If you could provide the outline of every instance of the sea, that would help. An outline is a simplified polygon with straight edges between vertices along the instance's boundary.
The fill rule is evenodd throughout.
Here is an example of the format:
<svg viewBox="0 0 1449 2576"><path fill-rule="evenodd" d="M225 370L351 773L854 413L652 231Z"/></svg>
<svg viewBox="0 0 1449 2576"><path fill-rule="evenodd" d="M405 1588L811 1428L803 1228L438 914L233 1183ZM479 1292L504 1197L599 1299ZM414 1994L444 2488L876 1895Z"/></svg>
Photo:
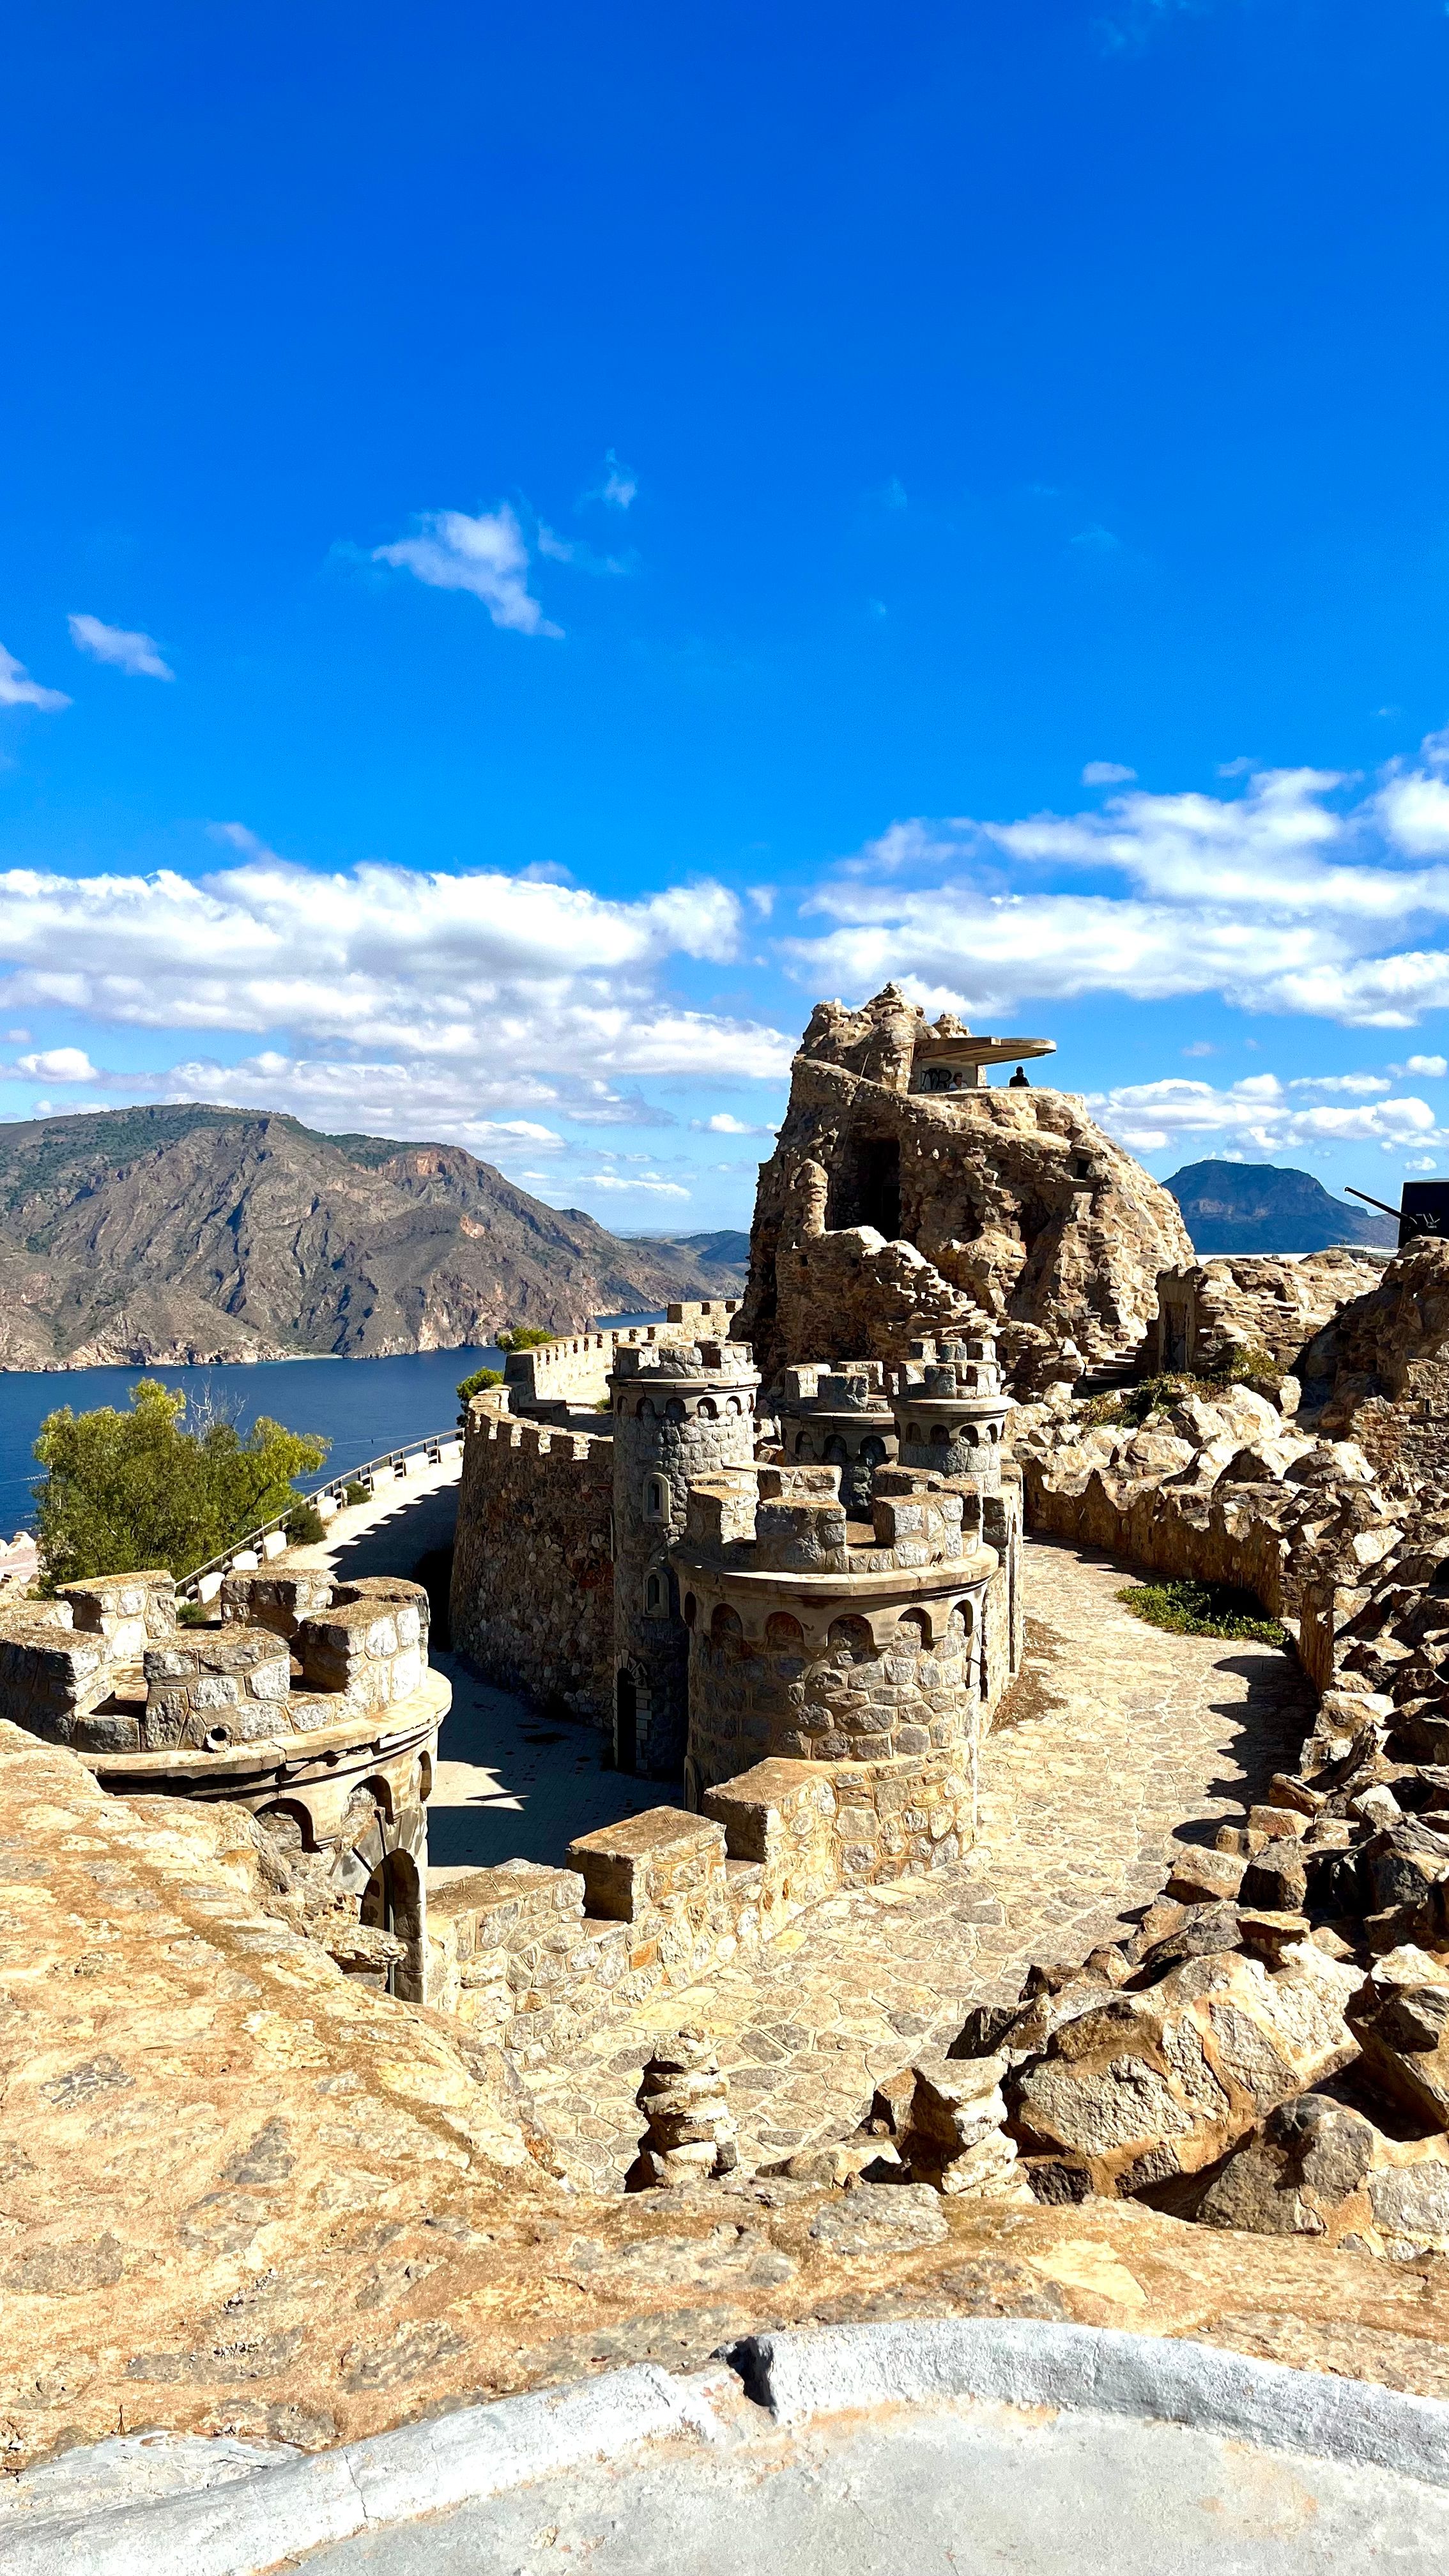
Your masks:
<svg viewBox="0 0 1449 2576"><path fill-rule="evenodd" d="M504 1367L503 1355L493 1346L470 1346L388 1358L325 1358L193 1367L131 1366L48 1372L0 1372L0 1540L33 1526L34 1440L46 1415L67 1406L77 1413L105 1406L125 1409L130 1388L145 1375L211 1404L244 1431L263 1414L295 1432L324 1435L331 1443L324 1471L298 1481L305 1490L400 1446L457 1425L459 1381L481 1367ZM646 1314L598 1316L596 1330L663 1320L664 1308Z"/></svg>

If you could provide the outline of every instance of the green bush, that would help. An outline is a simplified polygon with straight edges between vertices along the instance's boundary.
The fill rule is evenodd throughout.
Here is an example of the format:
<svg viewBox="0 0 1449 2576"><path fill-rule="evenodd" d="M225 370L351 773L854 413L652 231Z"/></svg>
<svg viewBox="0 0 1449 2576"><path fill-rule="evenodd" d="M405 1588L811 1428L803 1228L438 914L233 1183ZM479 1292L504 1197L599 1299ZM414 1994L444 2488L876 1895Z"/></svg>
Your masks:
<svg viewBox="0 0 1449 2576"><path fill-rule="evenodd" d="M1115 1597L1144 1622L1171 1633L1213 1636L1228 1639L1249 1639L1280 1647L1288 1642L1282 1624L1266 1616L1255 1596L1247 1590L1221 1583L1204 1583L1188 1577L1157 1583L1143 1583L1118 1590Z"/></svg>
<svg viewBox="0 0 1449 2576"><path fill-rule="evenodd" d="M204 1401L192 1408L195 1429L184 1428L188 1398L144 1377L131 1388L128 1412L107 1406L78 1416L67 1406L45 1417L33 1451L45 1472L34 1488L43 1589L50 1594L63 1582L140 1569L166 1568L179 1580L293 1504L293 1479L322 1466L329 1444L325 1438L294 1433L262 1416L245 1436Z"/></svg>
<svg viewBox="0 0 1449 2576"><path fill-rule="evenodd" d="M1139 1426L1153 1411L1166 1411L1177 1403L1194 1398L1208 1402L1220 1401L1231 1386L1242 1385L1271 1399L1278 1391L1286 1371L1266 1349L1249 1347L1212 1374L1167 1373L1134 1383L1121 1392L1094 1398L1082 1407L1082 1419L1092 1423L1120 1422L1123 1426Z"/></svg>
<svg viewBox="0 0 1449 2576"><path fill-rule="evenodd" d="M319 1544L326 1537L326 1525L314 1502L308 1500L302 1503L289 1516L285 1526L285 1532L289 1545L295 1547Z"/></svg>
<svg viewBox="0 0 1449 2576"><path fill-rule="evenodd" d="M355 1507L367 1502L371 1499L370 1487L355 1480L350 1480L345 1487L343 1496L344 1506Z"/></svg>
<svg viewBox="0 0 1449 2576"><path fill-rule="evenodd" d="M531 1326L518 1326L498 1333L495 1345L506 1353L516 1352L543 1346L558 1337L552 1332L543 1328Z"/></svg>
<svg viewBox="0 0 1449 2576"><path fill-rule="evenodd" d="M470 1398L477 1393L504 1383L504 1372L488 1367L484 1367L476 1370L459 1383L456 1390L460 1402L466 1406Z"/></svg>
<svg viewBox="0 0 1449 2576"><path fill-rule="evenodd" d="M177 1605L176 1614L178 1625L187 1628L196 1628L213 1624L210 1605L195 1601L183 1601Z"/></svg>

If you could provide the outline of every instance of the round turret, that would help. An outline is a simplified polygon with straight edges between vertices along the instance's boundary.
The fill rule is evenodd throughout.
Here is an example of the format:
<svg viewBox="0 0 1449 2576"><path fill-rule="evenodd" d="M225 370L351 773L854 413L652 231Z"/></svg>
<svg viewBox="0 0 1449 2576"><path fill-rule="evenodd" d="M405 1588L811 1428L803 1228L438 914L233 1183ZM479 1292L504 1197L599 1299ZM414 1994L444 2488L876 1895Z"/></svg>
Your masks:
<svg viewBox="0 0 1449 2576"><path fill-rule="evenodd" d="M1013 1400L1006 1394L994 1342L983 1337L966 1340L914 1340L890 1401L898 1433L900 1463L906 1467L932 1470L953 1479L967 1479L984 1495L1001 1493L1002 1438Z"/></svg>
<svg viewBox="0 0 1449 2576"><path fill-rule="evenodd" d="M884 1372L880 1362L864 1362L833 1368L817 1364L786 1369L778 1402L781 1442L788 1464L834 1463L841 1471L841 1496L849 1509L869 1514L873 1476L878 1468L896 1458L896 1426L884 1388Z"/></svg>
<svg viewBox="0 0 1449 2576"><path fill-rule="evenodd" d="M619 1769L662 1780L680 1777L686 1751L688 1644L668 1550L685 1533L689 1483L753 1463L758 1376L747 1344L701 1339L619 1346L609 1381L614 1457L615 1640L615 1756Z"/></svg>

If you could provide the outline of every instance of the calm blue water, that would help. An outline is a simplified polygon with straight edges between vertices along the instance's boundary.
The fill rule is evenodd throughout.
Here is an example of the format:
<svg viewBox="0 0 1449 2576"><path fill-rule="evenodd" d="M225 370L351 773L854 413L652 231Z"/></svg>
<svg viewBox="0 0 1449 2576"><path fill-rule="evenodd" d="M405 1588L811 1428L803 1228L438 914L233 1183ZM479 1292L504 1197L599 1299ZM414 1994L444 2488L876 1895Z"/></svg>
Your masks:
<svg viewBox="0 0 1449 2576"><path fill-rule="evenodd" d="M129 1367L36 1373L0 1372L0 1538L32 1524L33 1443L45 1415L66 1405L79 1412L109 1405L125 1409L130 1387L144 1374L196 1397L209 1391L244 1430L263 1413L294 1431L327 1435L332 1443L323 1475L303 1481L315 1484L400 1445L457 1424L457 1382L481 1366L503 1367L503 1355L490 1345L380 1359L327 1359L185 1368ZM662 1310L647 1316L599 1317L601 1327L664 1319Z"/></svg>

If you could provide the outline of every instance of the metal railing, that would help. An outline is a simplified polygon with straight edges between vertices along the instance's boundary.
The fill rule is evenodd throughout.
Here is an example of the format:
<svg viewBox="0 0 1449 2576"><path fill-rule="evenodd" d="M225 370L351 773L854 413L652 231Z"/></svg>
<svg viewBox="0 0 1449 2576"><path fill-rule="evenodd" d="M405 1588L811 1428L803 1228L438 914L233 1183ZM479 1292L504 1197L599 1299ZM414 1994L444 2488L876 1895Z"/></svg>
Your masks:
<svg viewBox="0 0 1449 2576"><path fill-rule="evenodd" d="M245 1534L227 1549L176 1582L177 1600L200 1601L205 1583L214 1593L225 1574L238 1568L244 1557L254 1566L266 1561L266 1540L284 1530L296 1512L310 1504L317 1509L329 1499L336 1509L344 1509L346 1489L358 1485L366 1486L369 1497L384 1483L406 1477L408 1460L420 1455L428 1464L442 1464L446 1455L462 1456L462 1432L457 1428L421 1437L330 1478L311 1491L297 1495L284 1511Z"/></svg>

